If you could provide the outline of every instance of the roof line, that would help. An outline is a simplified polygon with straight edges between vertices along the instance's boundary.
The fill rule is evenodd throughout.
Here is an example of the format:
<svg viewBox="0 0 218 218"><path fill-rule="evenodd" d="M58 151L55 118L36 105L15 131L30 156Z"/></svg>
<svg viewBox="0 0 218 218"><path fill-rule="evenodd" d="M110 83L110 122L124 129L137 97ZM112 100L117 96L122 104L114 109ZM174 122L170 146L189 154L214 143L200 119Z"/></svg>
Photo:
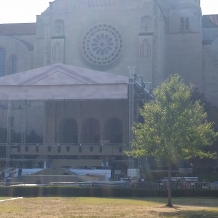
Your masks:
<svg viewBox="0 0 218 218"><path fill-rule="evenodd" d="M24 23L0 23L0 25L15 25L18 24L16 25L23 24L36 24L36 22L27 22L29 23L26 22Z"/></svg>

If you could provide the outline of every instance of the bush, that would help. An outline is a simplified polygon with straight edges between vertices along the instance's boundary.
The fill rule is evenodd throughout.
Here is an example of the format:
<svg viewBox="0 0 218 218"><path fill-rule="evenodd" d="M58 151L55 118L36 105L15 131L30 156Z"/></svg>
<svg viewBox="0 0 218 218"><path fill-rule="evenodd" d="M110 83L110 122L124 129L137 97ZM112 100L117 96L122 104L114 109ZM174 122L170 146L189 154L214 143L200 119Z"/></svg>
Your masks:
<svg viewBox="0 0 218 218"><path fill-rule="evenodd" d="M0 187L0 196L11 197L46 197L50 196L55 197L167 197L167 190L156 190L134 189L130 189L108 188L87 188L83 187L79 188L75 187ZM218 190L199 190L181 189L179 190L172 190L172 196L175 197L218 197Z"/></svg>

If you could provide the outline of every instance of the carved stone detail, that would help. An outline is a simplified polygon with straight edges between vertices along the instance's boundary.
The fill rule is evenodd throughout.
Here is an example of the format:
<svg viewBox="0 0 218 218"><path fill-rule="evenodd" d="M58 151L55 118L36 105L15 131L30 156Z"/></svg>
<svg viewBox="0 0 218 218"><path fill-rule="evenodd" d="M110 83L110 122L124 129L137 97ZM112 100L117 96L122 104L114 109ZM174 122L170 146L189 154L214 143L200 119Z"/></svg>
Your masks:
<svg viewBox="0 0 218 218"><path fill-rule="evenodd" d="M116 5L115 0L88 0L88 7L108 7Z"/></svg>
<svg viewBox="0 0 218 218"><path fill-rule="evenodd" d="M140 57L142 58L146 58L151 57L151 45L147 39L144 39L140 45Z"/></svg>
<svg viewBox="0 0 218 218"><path fill-rule="evenodd" d="M61 51L62 49L59 42L56 42L56 43L53 48L52 51L52 59L55 61L60 61L62 58L62 52Z"/></svg>
<svg viewBox="0 0 218 218"><path fill-rule="evenodd" d="M64 63L64 39L51 39L51 62L52 64L59 63Z"/></svg>
<svg viewBox="0 0 218 218"><path fill-rule="evenodd" d="M44 40L45 51L44 64L45 66L50 65L51 61L50 62L51 52L51 47L50 43L51 45L50 38L50 27L49 25L45 25L45 42Z"/></svg>
<svg viewBox="0 0 218 218"><path fill-rule="evenodd" d="M147 15L145 17L144 15L141 19L141 32L146 32L150 29L152 20L152 17Z"/></svg>
<svg viewBox="0 0 218 218"><path fill-rule="evenodd" d="M59 36L63 36L64 34L64 21L60 19L56 20L54 22L54 35Z"/></svg>
<svg viewBox="0 0 218 218"><path fill-rule="evenodd" d="M91 26L88 31L84 32L81 38L80 46L79 48L81 56L84 62L90 66L95 67L93 68L103 69L111 67L113 65L119 61L122 55L123 51L123 39L120 32L119 32L117 28L110 24L105 24L100 22Z"/></svg>

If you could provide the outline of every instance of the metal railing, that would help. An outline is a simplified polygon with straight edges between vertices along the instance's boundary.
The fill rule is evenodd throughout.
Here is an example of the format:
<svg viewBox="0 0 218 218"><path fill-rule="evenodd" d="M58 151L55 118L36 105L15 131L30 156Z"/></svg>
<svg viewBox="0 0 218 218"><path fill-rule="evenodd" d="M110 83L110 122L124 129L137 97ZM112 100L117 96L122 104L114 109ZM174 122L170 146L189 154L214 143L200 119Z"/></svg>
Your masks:
<svg viewBox="0 0 218 218"><path fill-rule="evenodd" d="M212 183L206 182L208 183L202 182L172 182L171 184L171 188L174 189L218 189L218 184ZM140 182L138 183L133 183L131 184L131 188L135 188L152 189L168 189L168 182L162 182L158 183L150 182Z"/></svg>
<svg viewBox="0 0 218 218"><path fill-rule="evenodd" d="M104 181L91 181L89 182L51 182L48 184L37 184L40 186L59 186L64 187L62 186L70 187L68 186L75 187L84 187L103 188L134 188L138 189L157 190L167 190L168 188L168 184L166 183L145 182L134 183L117 181L108 182ZM218 190L218 184L212 183L197 182L191 183L176 183L172 182L172 188L173 190L178 189L188 189L201 190L205 189ZM27 184L23 182L19 182L1 181L0 186L31 186L31 184Z"/></svg>
<svg viewBox="0 0 218 218"><path fill-rule="evenodd" d="M12 182L5 180L7 181L0 181L0 186L24 186L26 185L22 182Z"/></svg>
<svg viewBox="0 0 218 218"><path fill-rule="evenodd" d="M125 147L130 147L127 144L123 143L24 143L26 144L18 143L10 143L11 147L20 146L48 146L46 147L51 146L57 147L60 146L84 146L88 147L93 146L97 147L102 146L113 147L117 147L119 148L120 146ZM6 146L9 144L5 143L0 143L0 146Z"/></svg>
<svg viewBox="0 0 218 218"><path fill-rule="evenodd" d="M50 181L49 186L63 186L61 187L65 186L80 187L86 187L103 188L101 187L108 188L131 188L131 187L129 183L116 182L102 182L98 181L100 182L51 182Z"/></svg>
<svg viewBox="0 0 218 218"><path fill-rule="evenodd" d="M168 189L168 184L166 183L143 182L137 183L123 182L119 182L113 181L115 182L71 182L73 183L67 182L52 182L48 184L51 186L64 186L83 187L93 187L97 188L101 187L120 188L135 188L151 190L155 190L159 189L166 190ZM196 183L176 183L172 182L172 189L193 189L197 190L208 189L218 190L218 184L212 183L194 182Z"/></svg>

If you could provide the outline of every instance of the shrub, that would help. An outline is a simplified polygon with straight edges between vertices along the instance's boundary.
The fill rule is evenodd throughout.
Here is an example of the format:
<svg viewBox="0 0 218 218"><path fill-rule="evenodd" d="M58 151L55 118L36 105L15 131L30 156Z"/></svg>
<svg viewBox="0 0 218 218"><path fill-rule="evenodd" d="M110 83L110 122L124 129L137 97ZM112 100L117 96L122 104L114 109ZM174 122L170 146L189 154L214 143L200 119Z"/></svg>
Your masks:
<svg viewBox="0 0 218 218"><path fill-rule="evenodd" d="M49 196L56 197L167 197L167 190L157 190L135 189L111 188L97 188L75 187L0 187L0 196L13 197L45 197ZM181 189L176 190L172 190L172 196L175 197L218 197L218 190L207 190Z"/></svg>

